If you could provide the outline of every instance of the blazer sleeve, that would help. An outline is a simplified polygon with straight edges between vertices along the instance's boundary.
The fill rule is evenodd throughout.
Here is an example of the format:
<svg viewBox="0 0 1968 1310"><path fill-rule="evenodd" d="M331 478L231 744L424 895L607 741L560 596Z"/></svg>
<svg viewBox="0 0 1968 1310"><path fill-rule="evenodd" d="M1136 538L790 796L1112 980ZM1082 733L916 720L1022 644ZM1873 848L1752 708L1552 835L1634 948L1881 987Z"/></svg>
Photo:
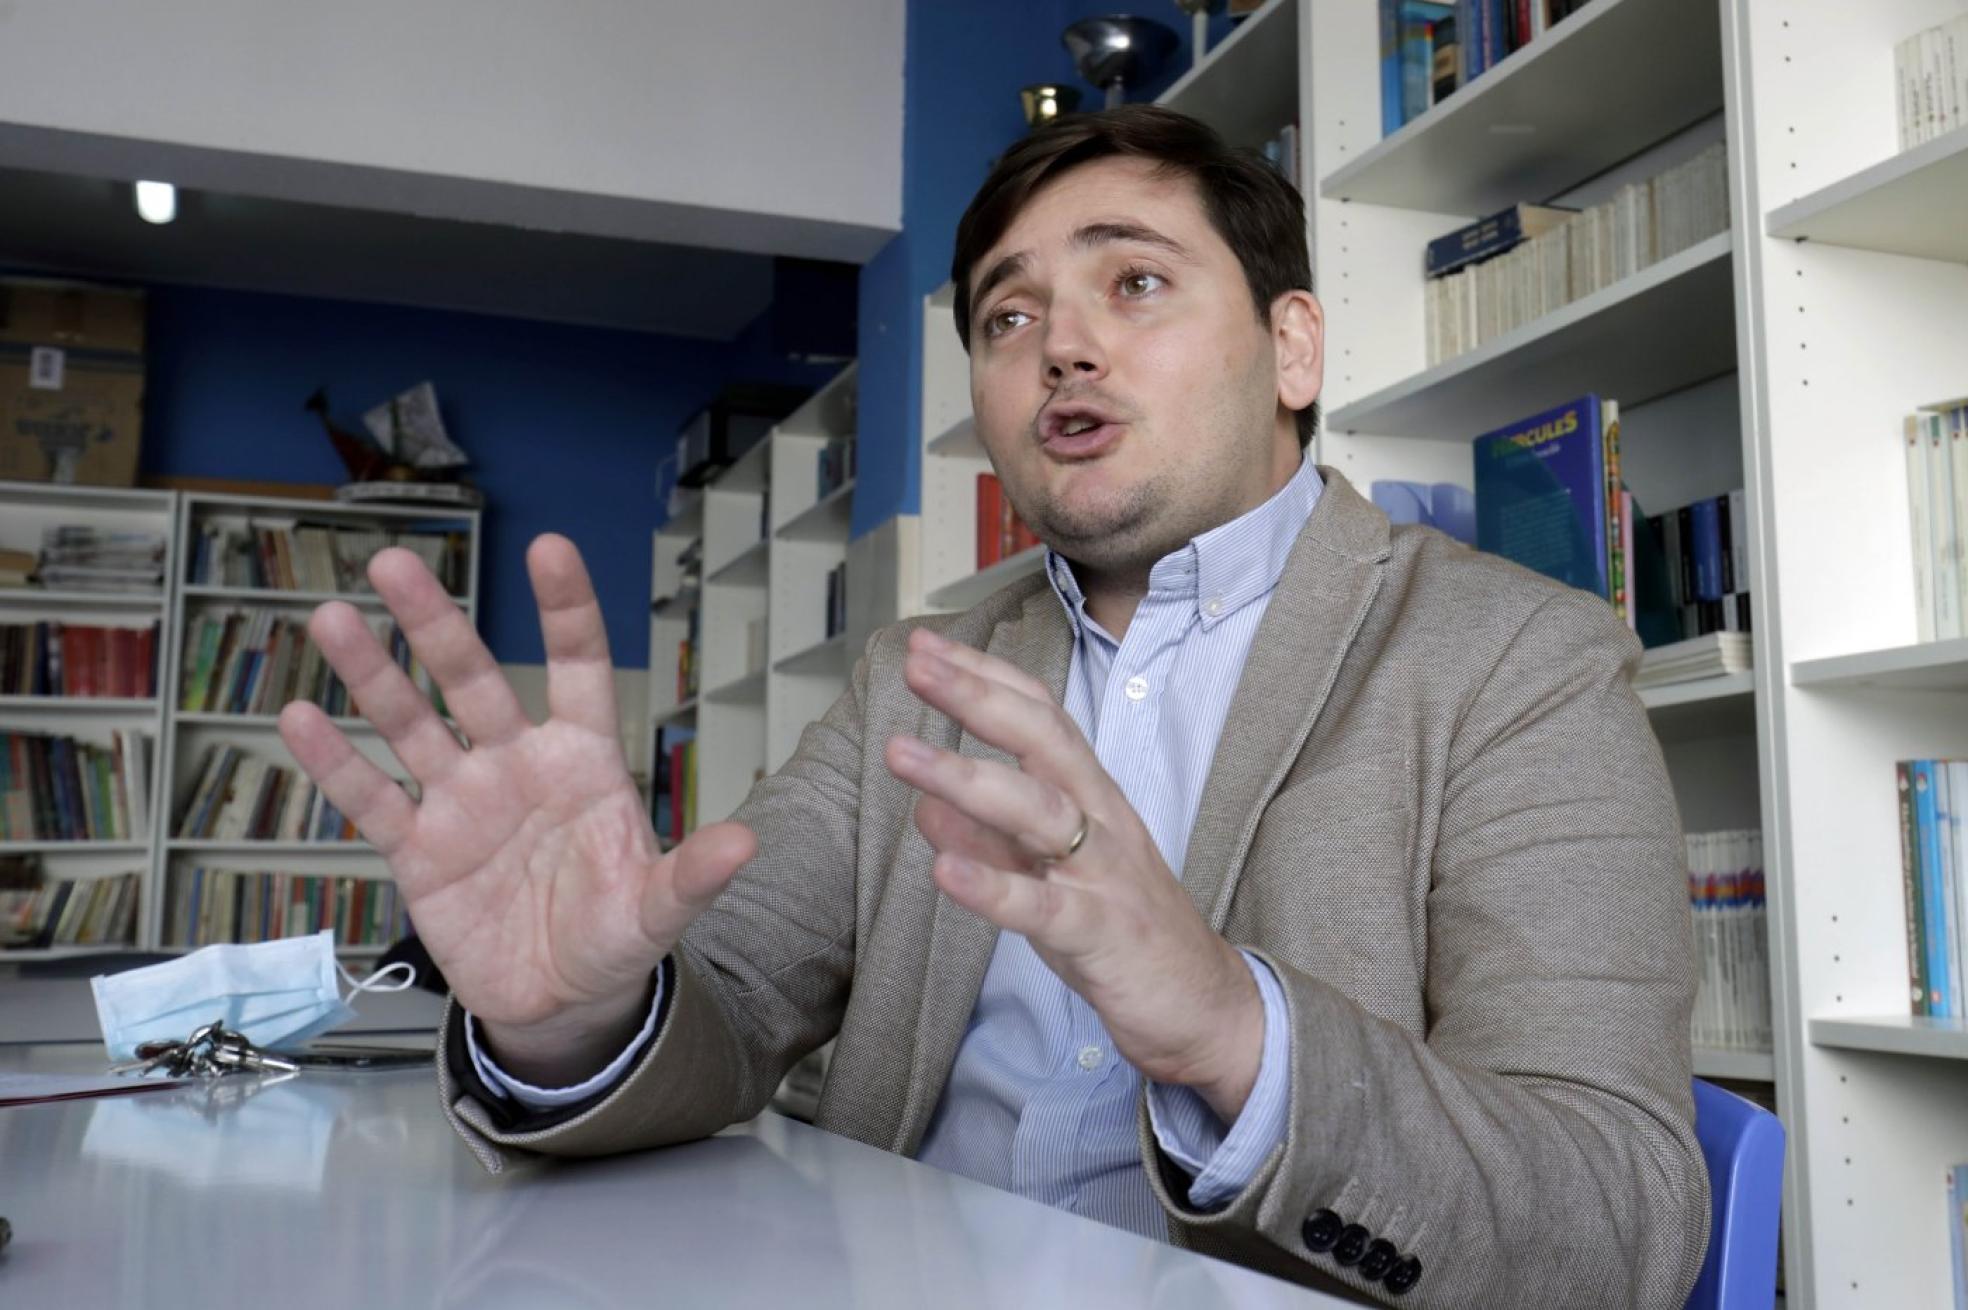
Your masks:
<svg viewBox="0 0 1968 1310"><path fill-rule="evenodd" d="M854 965L857 847L864 705L869 660L859 660L846 691L803 735L795 754L778 772L760 782L732 817L756 833L759 852L711 907L694 922L664 965L663 1010L645 1051L616 1084L575 1105L543 1111L488 1092L469 1058L462 1030L463 1010L447 1005L437 1056L439 1090L448 1118L483 1164L496 1172L513 1150L568 1156L602 1155L694 1140L758 1114L792 1065L835 1033L844 1010Z"/></svg>
<svg viewBox="0 0 1968 1310"><path fill-rule="evenodd" d="M1693 1132L1689 1026L1695 980L1679 818L1657 742L1628 678L1640 648L1604 604L1569 592L1539 604L1465 707L1450 748L1427 892L1426 1037L1370 1014L1334 988L1259 951L1283 983L1291 1018L1291 1088L1286 1139L1228 1208L1204 1215L1181 1204L1186 1188L1143 1128L1150 1180L1187 1244L1306 1281L1405 1306L1654 1307L1681 1306L1703 1260L1709 1209L1706 1171Z"/></svg>

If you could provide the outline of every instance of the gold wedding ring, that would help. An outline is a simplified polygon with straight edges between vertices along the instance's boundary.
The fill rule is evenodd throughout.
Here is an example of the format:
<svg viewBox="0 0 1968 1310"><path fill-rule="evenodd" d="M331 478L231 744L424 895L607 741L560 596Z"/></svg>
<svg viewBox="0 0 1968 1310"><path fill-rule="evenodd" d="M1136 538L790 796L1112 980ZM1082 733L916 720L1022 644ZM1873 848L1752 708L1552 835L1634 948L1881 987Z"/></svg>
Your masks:
<svg viewBox="0 0 1968 1310"><path fill-rule="evenodd" d="M1072 857L1081 848L1088 836L1090 827L1090 817L1083 812L1079 826L1062 854L1053 859L1051 863L1062 863Z"/></svg>

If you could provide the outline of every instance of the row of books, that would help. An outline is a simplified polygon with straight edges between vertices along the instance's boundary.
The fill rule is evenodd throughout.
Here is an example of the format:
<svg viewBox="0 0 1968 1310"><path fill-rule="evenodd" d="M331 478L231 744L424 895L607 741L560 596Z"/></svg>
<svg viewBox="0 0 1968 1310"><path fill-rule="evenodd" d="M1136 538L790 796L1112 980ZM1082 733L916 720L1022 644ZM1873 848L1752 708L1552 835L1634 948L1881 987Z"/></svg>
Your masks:
<svg viewBox="0 0 1968 1310"><path fill-rule="evenodd" d="M823 628L823 639L829 639L845 631L847 624L846 577L847 565L844 560L829 570L826 580L826 606Z"/></svg>
<svg viewBox="0 0 1968 1310"><path fill-rule="evenodd" d="M1380 0L1379 11L1383 135L1390 135L1583 6L1586 0L1457 0L1453 3L1431 3L1426 0Z"/></svg>
<svg viewBox="0 0 1968 1310"><path fill-rule="evenodd" d="M687 701L699 694L701 667L701 606L693 606L687 613L686 636L678 642L677 663L677 698L679 702Z"/></svg>
<svg viewBox="0 0 1968 1310"><path fill-rule="evenodd" d="M285 872L198 867L174 871L168 881L162 939L172 946L197 947L218 943L255 943L331 930L338 944L348 946L388 945L406 935L410 926L399 889L391 879L351 876L314 876Z"/></svg>
<svg viewBox="0 0 1968 1310"><path fill-rule="evenodd" d="M1899 146L1902 151L1950 132L1968 123L1968 15L1963 15L1899 41L1895 48L1896 102Z"/></svg>
<svg viewBox="0 0 1968 1310"><path fill-rule="evenodd" d="M52 590L85 591L112 594L149 594L163 590L166 535L145 530L107 529L86 525L55 525L44 529L34 570L25 583Z"/></svg>
<svg viewBox="0 0 1968 1310"><path fill-rule="evenodd" d="M816 466L816 501L823 500L854 479L856 472L856 443L853 438L841 437L828 440L820 450Z"/></svg>
<svg viewBox="0 0 1968 1310"><path fill-rule="evenodd" d="M47 879L41 875L37 861L20 860L30 873L26 879L11 877L0 868L0 949L46 949L54 947L135 944L142 873L134 872L81 879Z"/></svg>
<svg viewBox="0 0 1968 1310"><path fill-rule="evenodd" d="M1260 149L1264 157L1293 187L1302 189L1301 166L1300 131L1295 121L1281 127L1277 135L1267 140Z"/></svg>
<svg viewBox="0 0 1968 1310"><path fill-rule="evenodd" d="M1964 810L1968 810L1968 761L1913 759L1896 764L1911 1014L1959 1018L1968 1016L1962 990L1968 959L1964 954L1964 932L1968 930L1968 844L1964 844Z"/></svg>
<svg viewBox="0 0 1968 1310"><path fill-rule="evenodd" d="M1719 142L1693 158L1644 181L1621 186L1611 199L1584 212L1523 203L1468 225L1431 242L1424 257L1426 357L1430 367L1471 350L1728 229L1729 213L1725 147Z"/></svg>
<svg viewBox="0 0 1968 1310"><path fill-rule="evenodd" d="M1693 1020L1693 1041L1697 1046L1768 1051L1773 1042L1765 877L1761 831L1737 830L1685 835L1690 903L1694 925L1699 982Z"/></svg>
<svg viewBox="0 0 1968 1310"><path fill-rule="evenodd" d="M1923 410L1904 418L1902 439L1906 469L1917 628L1920 641L1968 636L1968 496L1968 399Z"/></svg>
<svg viewBox="0 0 1968 1310"><path fill-rule="evenodd" d="M979 473L976 484L976 566L980 570L1040 544L1038 539L1018 516L1009 499L1004 496L1000 480L993 474Z"/></svg>
<svg viewBox="0 0 1968 1310"><path fill-rule="evenodd" d="M416 553L451 594L464 592L469 568L469 534L460 530L393 530L282 518L209 515L200 519L186 569L190 585L238 587L329 593L366 593L372 591L365 574L369 558L389 546L401 546Z"/></svg>
<svg viewBox="0 0 1968 1310"><path fill-rule="evenodd" d="M673 732L673 738L659 754L659 768L652 799L654 823L659 836L671 843L679 842L697 826L697 753L694 733Z"/></svg>
<svg viewBox="0 0 1968 1310"><path fill-rule="evenodd" d="M290 700L304 700L320 706L331 715L349 715L354 706L348 689L307 636L305 622L288 611L247 609L199 615L188 622L180 674L179 708L183 711L273 715ZM443 694L393 618L386 614L365 614L364 619L393 660L441 714L446 712Z"/></svg>
<svg viewBox="0 0 1968 1310"><path fill-rule="evenodd" d="M201 757L193 786L176 825L176 836L189 839L330 842L359 840L355 826L298 770L280 766L229 744L208 746Z"/></svg>
<svg viewBox="0 0 1968 1310"><path fill-rule="evenodd" d="M156 659L158 624L143 628L97 626L49 621L0 625L0 695L40 695L60 697L147 698L156 695Z"/></svg>
<svg viewBox="0 0 1968 1310"><path fill-rule="evenodd" d="M1607 600L1650 649L1720 632L1746 634L1752 630L1745 495L1738 490L1649 516L1626 488L1620 470L1618 402L1590 394L1474 438L1476 546ZM1712 643L1700 651L1701 660L1711 660L1722 644ZM1741 664L1748 667L1747 643L1739 646Z"/></svg>
<svg viewBox="0 0 1968 1310"><path fill-rule="evenodd" d="M1949 1171L1949 1184L1946 1213L1952 1260L1954 1310L1968 1310L1968 1163L1953 1165Z"/></svg>
<svg viewBox="0 0 1968 1310"><path fill-rule="evenodd" d="M67 736L0 730L0 840L147 841L149 833L150 737L136 730L116 729L106 746Z"/></svg>

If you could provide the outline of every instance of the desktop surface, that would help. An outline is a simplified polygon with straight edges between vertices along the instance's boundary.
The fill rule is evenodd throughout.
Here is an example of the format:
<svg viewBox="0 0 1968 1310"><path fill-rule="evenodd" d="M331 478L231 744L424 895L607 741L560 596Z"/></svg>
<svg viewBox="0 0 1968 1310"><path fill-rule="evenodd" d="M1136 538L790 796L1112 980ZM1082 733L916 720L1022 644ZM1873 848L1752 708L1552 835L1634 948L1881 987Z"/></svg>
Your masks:
<svg viewBox="0 0 1968 1310"><path fill-rule="evenodd" d="M13 1223L13 1243L0 1258L0 1306L136 1310L346 1310L350 1307L855 1307L1075 1307L1303 1307L1343 1305L1335 1299L1035 1203L771 1114L700 1143L600 1160L531 1162L495 1176L481 1169L445 1123L428 1069L381 1072L305 1072L274 1083L240 1075L171 1090L0 1109L0 1213ZM101 1074L105 1061L100 1044L0 1044L0 1073Z"/></svg>

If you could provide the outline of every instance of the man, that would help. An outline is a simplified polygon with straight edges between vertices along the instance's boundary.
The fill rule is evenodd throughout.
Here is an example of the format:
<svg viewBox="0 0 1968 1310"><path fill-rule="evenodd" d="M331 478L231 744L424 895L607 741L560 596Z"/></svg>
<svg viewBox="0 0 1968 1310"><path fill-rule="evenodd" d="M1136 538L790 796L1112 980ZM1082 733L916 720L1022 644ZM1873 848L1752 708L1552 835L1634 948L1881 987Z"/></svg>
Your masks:
<svg viewBox="0 0 1968 1310"><path fill-rule="evenodd" d="M962 219L953 270L978 430L1012 502L1050 548L1046 569L964 613L877 633L843 697L736 813L661 856L620 757L602 619L572 545L544 537L528 553L550 661L550 721L531 725L469 625L407 553L380 554L370 571L472 742L463 750L346 606L318 610L311 632L423 790L415 804L308 706L288 706L281 729L300 762L388 857L422 936L454 989L439 1080L454 1125L490 1168L510 1149L590 1155L695 1139L757 1112L797 1058L838 1038L817 1118L824 1127L1091 1215L1359 1298L1435 1306L1679 1306L1703 1257L1707 1181L1691 1130L1688 1024L1693 982L1677 819L1657 747L1626 679L1637 647L1604 604L1419 529L1394 529L1337 474L1305 459L1325 353L1298 196L1272 172L1178 114L1136 107L1067 119L1010 149Z"/></svg>

